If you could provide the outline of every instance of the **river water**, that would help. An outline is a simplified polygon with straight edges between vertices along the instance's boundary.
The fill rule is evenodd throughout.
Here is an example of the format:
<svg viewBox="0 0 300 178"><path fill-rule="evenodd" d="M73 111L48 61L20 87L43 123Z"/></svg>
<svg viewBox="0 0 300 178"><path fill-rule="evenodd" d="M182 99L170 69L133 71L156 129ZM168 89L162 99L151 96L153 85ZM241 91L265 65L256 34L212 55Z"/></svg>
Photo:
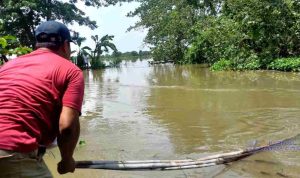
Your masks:
<svg viewBox="0 0 300 178"><path fill-rule="evenodd" d="M86 144L76 147L75 154L75 160L137 160L201 158L205 156L234 151L252 146L265 144L293 136L300 132L300 74L268 71L228 72L212 72L198 65L185 66L163 65L148 66L147 61L125 62L122 67L95 71L84 71L85 77L85 96L81 121L81 133L80 140ZM83 169L61 177L102 177L106 178L119 177L125 178L140 177L152 178L157 177L266 177L300 177L300 144L296 150L286 149L280 149L263 152L232 164L205 168L173 171L118 171ZM58 148L47 151L45 159L54 176L58 177L56 170L56 165L59 160Z"/></svg>

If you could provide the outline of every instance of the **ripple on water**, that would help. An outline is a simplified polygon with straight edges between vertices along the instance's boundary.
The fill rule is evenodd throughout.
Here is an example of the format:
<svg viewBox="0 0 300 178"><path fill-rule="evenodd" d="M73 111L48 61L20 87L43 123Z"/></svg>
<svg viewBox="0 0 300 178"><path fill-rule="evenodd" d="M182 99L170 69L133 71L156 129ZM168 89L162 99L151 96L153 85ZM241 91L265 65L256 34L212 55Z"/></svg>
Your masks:
<svg viewBox="0 0 300 178"><path fill-rule="evenodd" d="M224 131L226 136L225 141L219 145L226 144L223 149L231 150L238 147L243 148L254 145L257 146L276 142L283 139L289 138L298 134L300 121L297 117L300 113L300 108L261 108L240 112L234 113L240 116L236 123L235 127L230 128ZM292 142L262 153L253 156L240 162L240 164L235 164L228 170L221 173L222 177L230 177L232 172L238 173L240 177L299 177L300 155L300 135ZM268 162L272 162L272 164L266 163Z"/></svg>
<svg viewBox="0 0 300 178"><path fill-rule="evenodd" d="M241 147L246 146L253 142L254 140L258 140L263 143L267 143L271 140L279 140L293 136L298 133L299 127L300 122L295 116L300 114L300 110L295 108L261 108L259 109L251 110L240 112L233 113L238 117L235 123L234 127L227 128L223 133L225 142L228 148L233 147Z"/></svg>

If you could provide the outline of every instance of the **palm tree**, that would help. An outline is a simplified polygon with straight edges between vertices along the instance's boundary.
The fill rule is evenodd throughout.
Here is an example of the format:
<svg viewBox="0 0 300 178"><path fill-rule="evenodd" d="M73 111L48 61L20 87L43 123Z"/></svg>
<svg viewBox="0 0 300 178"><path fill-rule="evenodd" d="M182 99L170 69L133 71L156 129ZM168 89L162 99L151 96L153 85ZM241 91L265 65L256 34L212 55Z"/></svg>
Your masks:
<svg viewBox="0 0 300 178"><path fill-rule="evenodd" d="M115 45L111 42L113 40L114 36L112 35L107 35L103 36L100 40L98 35L94 35L96 36L91 36L92 39L95 43L95 48L93 52L92 50L92 67L95 68L102 67L104 66L103 62L100 61L100 56L101 56L103 52L109 52L109 48L110 49L114 51L117 51L117 49Z"/></svg>

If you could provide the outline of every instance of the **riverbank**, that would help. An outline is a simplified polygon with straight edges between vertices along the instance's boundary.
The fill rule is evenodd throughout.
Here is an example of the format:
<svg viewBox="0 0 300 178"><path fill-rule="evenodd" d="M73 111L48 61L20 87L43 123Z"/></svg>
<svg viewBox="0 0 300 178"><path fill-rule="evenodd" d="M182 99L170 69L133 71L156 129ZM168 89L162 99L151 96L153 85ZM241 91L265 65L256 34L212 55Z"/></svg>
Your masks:
<svg viewBox="0 0 300 178"><path fill-rule="evenodd" d="M235 63L232 61L223 59L215 63L211 66L212 71L231 70L275 70L289 72L300 72L300 58L278 58L264 65L261 64L263 63L259 60L254 60L249 62L241 63Z"/></svg>

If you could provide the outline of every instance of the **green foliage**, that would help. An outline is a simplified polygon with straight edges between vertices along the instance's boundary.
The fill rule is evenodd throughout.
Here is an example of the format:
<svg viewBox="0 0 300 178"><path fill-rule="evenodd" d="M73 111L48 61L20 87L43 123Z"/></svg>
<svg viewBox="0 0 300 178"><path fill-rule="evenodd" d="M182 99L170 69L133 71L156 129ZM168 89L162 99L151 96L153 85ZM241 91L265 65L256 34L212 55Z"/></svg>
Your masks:
<svg viewBox="0 0 300 178"><path fill-rule="evenodd" d="M104 62L99 59L101 58L92 58L91 61L91 68L94 69L99 69L107 67L106 66Z"/></svg>
<svg viewBox="0 0 300 178"><path fill-rule="evenodd" d="M93 36L91 36L92 39L95 43L95 47L93 51L91 51L92 54L90 55L91 59L91 68L94 69L104 68L105 67L105 63L102 61L101 60L101 56L103 52L109 52L109 49L113 50L114 52L118 50L117 49L115 45L111 42L113 40L114 36L110 35L106 35L102 37L99 40L99 36L97 35Z"/></svg>
<svg viewBox="0 0 300 178"><path fill-rule="evenodd" d="M173 60L176 62L183 57L184 51L188 47L189 31L190 27L195 23L196 19L196 15L197 11L193 8L193 4L186 1L176 0L166 0L162 1L152 0L143 0L140 7L139 7L134 11L130 13L129 12L129 16L139 16L141 20L129 29L144 27L148 29L148 33L144 41L152 46L152 53L154 60Z"/></svg>
<svg viewBox="0 0 300 178"><path fill-rule="evenodd" d="M151 53L148 51L144 51L140 50L139 52L135 51L125 52L123 53L118 51L114 51L111 55L107 54L103 56L101 56L103 60L104 60L109 63L109 66L112 67L119 67L122 61L129 61L134 62L138 60L138 59L140 60L147 59L151 58Z"/></svg>
<svg viewBox="0 0 300 178"><path fill-rule="evenodd" d="M100 38L99 37L98 35L92 36L91 37L95 44L94 50L87 46L82 46L81 47L82 43L87 39L79 36L79 33L77 33L76 38L72 39L74 40L78 47L77 54L77 56L72 58L72 62L82 69L88 68L89 67L93 69L98 69L107 67L104 62L101 58L101 56L105 51L105 53L109 52L109 49L113 50L113 54L117 54L118 52L116 47L111 41L113 40L114 36L108 35L106 35ZM111 60L109 66L118 66L118 65L121 61L114 59L115 60ZM88 66L89 60L91 60L90 63L91 66Z"/></svg>
<svg viewBox="0 0 300 178"><path fill-rule="evenodd" d="M235 69L238 70L259 70L261 67L260 61L258 60L254 60L256 59L252 60L251 60L244 63L239 63Z"/></svg>
<svg viewBox="0 0 300 178"><path fill-rule="evenodd" d="M299 1L283 0L266 1L256 0L217 0L191 1L169 0L162 1L148 0L142 0L140 6L128 16L138 16L142 19L132 28L146 27L149 30L145 42L150 44L154 60L173 60L177 63L208 63L218 69L225 65L224 59L230 61L230 68L234 70L250 70L265 69L274 59L300 56L300 5ZM229 67L223 67L227 70Z"/></svg>
<svg viewBox="0 0 300 178"><path fill-rule="evenodd" d="M299 34L297 35L299 20L299 15L294 9L296 1L281 0L271 1L265 1L255 0L251 1L247 0L232 0L226 2L226 8L224 8L224 15L227 17L232 19L241 25L240 31L245 34L247 44L261 59L265 59L263 65L265 65L275 58L295 55L299 55L299 47L297 50L294 46L298 44L300 38Z"/></svg>
<svg viewBox="0 0 300 178"><path fill-rule="evenodd" d="M299 40L299 21L300 15L295 12L295 4L288 1L280 0L269 2L270 1L229 0L224 3L220 16L205 18L193 27L194 31L197 35L190 48L186 51L183 63L208 63L213 64L223 58L231 60L233 70L254 70L266 67L274 58L300 55ZM216 63L216 69L222 63Z"/></svg>
<svg viewBox="0 0 300 178"><path fill-rule="evenodd" d="M226 70L230 70L232 69L231 65L232 67L232 64L230 60L229 60L222 59L218 61L212 65L210 69L213 71L219 71Z"/></svg>
<svg viewBox="0 0 300 178"><path fill-rule="evenodd" d="M138 54L139 54L140 57L150 57L151 56L151 52L149 51L144 51L140 50Z"/></svg>
<svg viewBox="0 0 300 178"><path fill-rule="evenodd" d="M205 19L205 23L200 22L196 24L193 28L194 33L199 34L195 38L191 46L187 51L184 57L183 63L207 63L212 64L222 58L229 59L236 59L237 54L241 51L241 47L239 41L240 38L242 38L242 34L236 29L239 29L239 25L233 21L225 18L207 17ZM248 51L244 50L244 54Z"/></svg>
<svg viewBox="0 0 300 178"><path fill-rule="evenodd" d="M284 71L287 71L300 72L300 58L280 58L275 60L268 65L268 69Z"/></svg>
<svg viewBox="0 0 300 178"><path fill-rule="evenodd" d="M120 57L122 54L122 52L116 51L114 51L111 56L114 57ZM109 54L108 57L110 57Z"/></svg>
<svg viewBox="0 0 300 178"><path fill-rule="evenodd" d="M36 26L40 23L42 19L49 20L61 20L67 24L72 24L76 22L80 25L85 25L92 29L97 28L96 22L91 20L86 16L85 12L81 10L76 7L77 0L71 0L67 1L55 0L2 0L0 3L0 17L3 21L3 28L0 32L0 36L4 36L8 34L12 34L16 36L20 41L21 45L27 46L34 47L34 33ZM96 7L112 5L122 1L126 2L128 0L82 0L86 6L91 6Z"/></svg>
<svg viewBox="0 0 300 178"><path fill-rule="evenodd" d="M4 60L6 60L6 56L10 56L15 55L19 56L20 55L26 54L32 51L32 49L25 46L20 46L19 42L16 37L9 35L0 37L0 65L2 65Z"/></svg>
<svg viewBox="0 0 300 178"><path fill-rule="evenodd" d="M80 68L82 69L82 67L83 69L85 64L83 55L79 54L78 55L76 58L76 65Z"/></svg>
<svg viewBox="0 0 300 178"><path fill-rule="evenodd" d="M236 62L233 60L227 60L223 59L219 60L212 65L210 69L213 71L230 70L259 70L261 67L260 61L258 60L256 56L250 56L243 62Z"/></svg>
<svg viewBox="0 0 300 178"><path fill-rule="evenodd" d="M108 55L108 57L124 57L124 58L128 57L128 58L132 57L136 57L140 58L147 57L151 56L151 52L147 51L144 51L140 50L139 52L135 51L122 52L124 53L117 51L112 53L112 55Z"/></svg>

